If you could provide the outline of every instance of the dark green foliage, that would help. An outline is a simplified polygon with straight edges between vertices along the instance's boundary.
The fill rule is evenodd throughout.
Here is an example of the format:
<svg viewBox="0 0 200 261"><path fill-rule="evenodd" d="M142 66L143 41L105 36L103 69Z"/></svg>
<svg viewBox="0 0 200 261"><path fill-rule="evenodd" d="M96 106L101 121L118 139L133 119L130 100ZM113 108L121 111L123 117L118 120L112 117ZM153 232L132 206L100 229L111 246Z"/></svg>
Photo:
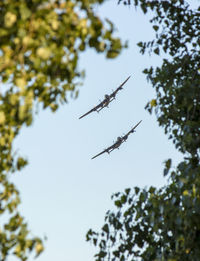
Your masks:
<svg viewBox="0 0 200 261"><path fill-rule="evenodd" d="M151 112L155 109L159 124L165 128L165 133L169 135L178 149L183 153L187 152L194 156L199 153L200 143L199 127L200 125L200 93L199 89L200 81L200 29L199 14L200 10L191 10L186 2L182 0L170 1L148 1L134 1L135 5L145 6L145 10L152 10L155 15L150 21L153 25L153 27L156 32L155 39L146 43L137 43L143 55L147 50L159 55L161 53L164 57L164 53L168 54L167 58L163 59L163 63L161 67L145 69L144 73L147 74L147 78L156 90L157 95L156 100L157 106L153 107L149 102L146 107Z"/></svg>
<svg viewBox="0 0 200 261"><path fill-rule="evenodd" d="M96 244L100 248L100 252L107 252L106 259L97 254L96 260L125 260L140 260L139 257L143 260L199 260L200 251L199 247L200 241L200 225L199 221L200 213L200 179L196 177L200 172L200 167L189 161L180 163L176 170L171 173L171 177L169 185L160 189L151 187L147 190L137 189L127 195L126 191L123 193L118 193L112 197L117 208L115 212L108 211L105 220L107 229L101 229L105 232L102 234L96 234L91 231L88 235L88 240L96 238ZM106 245L101 242L106 240Z"/></svg>
<svg viewBox="0 0 200 261"><path fill-rule="evenodd" d="M94 240L99 249L95 259L97 261L109 260L114 261L152 260L185 261L195 261L200 259L200 157L200 39L200 10L191 10L188 4L183 0L159 1L135 0L133 4L140 7L144 12L153 11L153 17L150 21L155 32L155 40L148 42L139 42L138 45L142 54L148 52L163 56L163 62L161 66L156 68L147 68L143 71L156 91L156 97L147 104L146 109L151 113L155 111L160 126L164 127L166 133L173 142L178 150L182 152L185 158L176 168L172 169L172 159L165 160L164 176L168 175L169 179L167 185L159 189L152 187L148 189L127 189L122 193L118 193L113 196L116 211L108 211L105 218L106 229L101 234L91 231L87 236L87 240ZM130 5L130 1L119 1ZM104 256L99 254L103 252Z"/></svg>

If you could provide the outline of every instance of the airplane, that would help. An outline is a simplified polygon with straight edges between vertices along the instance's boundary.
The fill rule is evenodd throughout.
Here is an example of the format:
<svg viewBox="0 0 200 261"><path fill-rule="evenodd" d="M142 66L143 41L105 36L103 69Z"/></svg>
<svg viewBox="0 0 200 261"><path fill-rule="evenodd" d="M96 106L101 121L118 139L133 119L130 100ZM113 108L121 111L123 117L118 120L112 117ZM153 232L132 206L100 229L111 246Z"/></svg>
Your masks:
<svg viewBox="0 0 200 261"><path fill-rule="evenodd" d="M112 145L107 148L98 154L91 158L92 159L93 159L107 152L108 154L113 151L113 150L118 148L119 150L120 145L124 142L126 142L130 134L135 132L136 127L142 122L142 120L138 122L128 133L121 137L118 137L116 142Z"/></svg>
<svg viewBox="0 0 200 261"><path fill-rule="evenodd" d="M95 111L100 112L103 108L108 107L109 103L114 100L118 91L124 89L122 88L124 84L128 81L131 76L129 76L118 88L109 95L106 94L104 97L104 100L101 102L99 104L89 111L78 118L80 119L86 116L92 112Z"/></svg>

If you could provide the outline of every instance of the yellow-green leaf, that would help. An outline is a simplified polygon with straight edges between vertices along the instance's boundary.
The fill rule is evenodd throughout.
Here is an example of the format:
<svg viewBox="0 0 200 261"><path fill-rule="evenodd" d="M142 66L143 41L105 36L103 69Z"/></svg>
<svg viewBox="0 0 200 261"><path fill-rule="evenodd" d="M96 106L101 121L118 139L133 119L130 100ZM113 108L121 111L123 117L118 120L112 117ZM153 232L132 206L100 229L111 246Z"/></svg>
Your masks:
<svg viewBox="0 0 200 261"><path fill-rule="evenodd" d="M4 124L6 119L5 114L3 111L0 111L0 124Z"/></svg>

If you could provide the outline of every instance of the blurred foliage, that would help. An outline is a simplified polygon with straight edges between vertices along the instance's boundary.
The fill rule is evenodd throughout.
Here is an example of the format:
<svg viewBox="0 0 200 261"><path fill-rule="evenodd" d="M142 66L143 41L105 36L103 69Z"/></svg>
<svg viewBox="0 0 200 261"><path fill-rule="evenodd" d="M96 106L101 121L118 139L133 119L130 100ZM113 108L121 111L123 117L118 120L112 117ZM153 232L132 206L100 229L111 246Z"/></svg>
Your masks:
<svg viewBox="0 0 200 261"><path fill-rule="evenodd" d="M78 93L77 87L82 81L84 73L78 66L79 57L81 52L84 52L88 48L93 48L96 52L105 54L107 58L114 58L119 55L123 46L119 38L114 37L115 28L110 20L106 19L101 19L96 13L96 8L106 0L73 0L69 1L59 0L4 0L0 2L0 79L1 83L0 102L0 213L1 217L0 228L0 260L5 261L12 253L21 260L27 260L28 256L31 251L37 256L44 250L42 239L36 237L30 238L28 229L23 217L19 213L18 206L20 202L19 193L15 186L10 180L10 174L19 171L27 164L27 160L13 152L13 141L24 125L29 126L32 124L36 105L42 104L43 108L49 108L54 112L62 104L67 102L67 93L71 93L74 98ZM2 220L7 220L5 224Z"/></svg>
<svg viewBox="0 0 200 261"><path fill-rule="evenodd" d="M151 113L155 111L159 125L164 127L165 132L173 142L178 150L183 153L184 159L176 168L172 166L172 159L166 160L163 175L169 177L167 185L159 189L152 187L145 189L136 188L132 189L127 189L122 193L116 193L113 198L117 211L108 211L105 218L105 222L100 233L90 230L87 234L87 240L92 242L99 250L95 257L96 261L111 260L109 261L158 260L178 261L187 260L199 261L200 253L200 169L200 36L200 25L199 21L200 13L200 7L194 11L184 0L151 1L143 0L135 0L131 1L117 1L127 5L132 3L136 7L141 8L144 14L150 13L153 17L150 21L155 32L155 39L148 42L139 42L140 52L159 55L163 57L163 62L161 66L154 68L147 68L143 70L156 92L156 96L147 104L146 109Z"/></svg>

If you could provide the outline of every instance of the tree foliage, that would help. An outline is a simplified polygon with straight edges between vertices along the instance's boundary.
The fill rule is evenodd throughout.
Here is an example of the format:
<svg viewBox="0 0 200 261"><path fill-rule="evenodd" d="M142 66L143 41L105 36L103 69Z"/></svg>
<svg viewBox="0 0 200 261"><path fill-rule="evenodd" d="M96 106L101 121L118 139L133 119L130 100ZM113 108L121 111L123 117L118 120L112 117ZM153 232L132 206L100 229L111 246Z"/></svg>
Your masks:
<svg viewBox="0 0 200 261"><path fill-rule="evenodd" d="M23 125L30 126L33 120L35 110L36 106L42 104L43 108L49 108L54 112L62 104L67 102L67 94L70 93L77 97L77 87L80 83L84 75L78 66L80 53L84 51L88 48L93 48L96 52L105 54L107 58L113 58L117 57L123 47L119 38L114 37L113 33L115 29L111 21L107 19L102 20L95 12L95 6L103 4L104 0L78 0L74 1L48 0L4 0L0 2L0 79L2 83L2 87L0 95L0 214L3 220L7 220L5 224L1 221L0 228L0 260L5 261L10 254L13 254L21 260L26 260L32 250L37 257L43 250L43 244L41 239L37 237L30 237L27 225L18 208L20 201L19 193L15 185L11 182L9 177L11 173L18 172L27 164L27 160L17 154L13 150L13 141L20 132Z"/></svg>
<svg viewBox="0 0 200 261"><path fill-rule="evenodd" d="M98 261L109 260L113 261L144 260L166 260L170 261L187 260L199 260L200 252L199 248L200 242L200 163L200 65L200 42L199 38L200 30L199 15L200 9L192 10L185 0L160 1L134 0L133 4L140 7L144 13L150 12L154 15L150 21L155 32L155 39L148 42L138 42L142 54L148 52L163 56L163 62L160 67L143 69L156 92L156 97L147 104L146 109L151 113L155 111L159 125L164 127L165 132L173 142L178 150L183 153L184 159L175 169L171 167L171 158L165 161L164 176L168 175L169 179L167 185L158 189L154 187L147 189L141 189L137 187L133 189L127 189L121 193L117 193L112 197L117 211L108 211L105 218L105 223L99 233L89 230L87 236L87 240L92 242L99 250L94 260ZM132 1L122 1L129 5Z"/></svg>

